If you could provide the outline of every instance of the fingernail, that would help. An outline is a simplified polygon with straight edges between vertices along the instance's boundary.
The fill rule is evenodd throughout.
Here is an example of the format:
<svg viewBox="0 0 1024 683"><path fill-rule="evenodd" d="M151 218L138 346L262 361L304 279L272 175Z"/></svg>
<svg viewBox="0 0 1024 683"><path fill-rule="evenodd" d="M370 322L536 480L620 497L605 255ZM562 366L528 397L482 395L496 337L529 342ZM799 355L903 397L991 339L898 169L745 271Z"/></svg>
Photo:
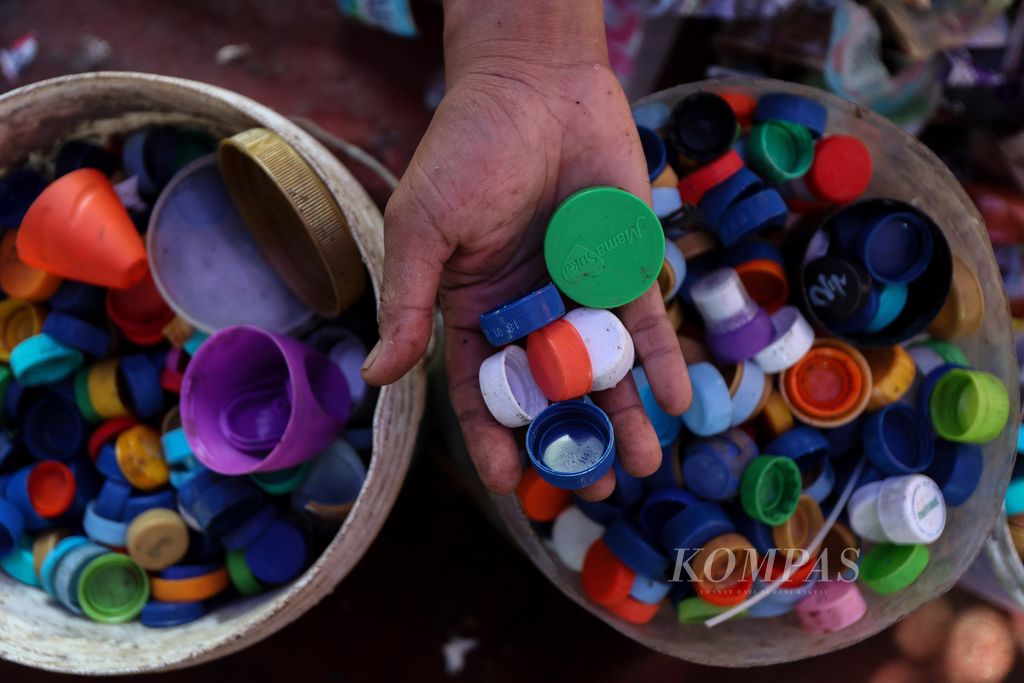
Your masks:
<svg viewBox="0 0 1024 683"><path fill-rule="evenodd" d="M382 345L382 340L379 340L372 350L369 353L363 363L361 370L361 374L365 374L370 371L380 352Z"/></svg>

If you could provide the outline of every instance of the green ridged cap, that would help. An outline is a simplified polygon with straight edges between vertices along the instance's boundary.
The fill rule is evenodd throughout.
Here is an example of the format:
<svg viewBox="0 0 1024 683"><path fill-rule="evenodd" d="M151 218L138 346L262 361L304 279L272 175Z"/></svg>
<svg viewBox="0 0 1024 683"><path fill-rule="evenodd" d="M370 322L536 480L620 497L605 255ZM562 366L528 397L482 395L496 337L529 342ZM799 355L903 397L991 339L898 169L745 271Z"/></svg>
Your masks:
<svg viewBox="0 0 1024 683"><path fill-rule="evenodd" d="M748 138L746 150L751 167L762 175L769 182L780 183L798 179L808 172L813 162L815 149L813 137L807 128L787 121L767 121L754 125Z"/></svg>
<svg viewBox="0 0 1024 683"><path fill-rule="evenodd" d="M100 417L96 411L90 399L88 389L88 373L87 369L83 367L76 372L74 380L74 395L77 406L83 418L88 422L96 423L100 421Z"/></svg>
<svg viewBox="0 0 1024 683"><path fill-rule="evenodd" d="M753 459L744 472L740 485L740 493L742 508L752 518L770 526L776 526L784 523L795 513L802 490L802 478L799 468L794 460L786 457L767 455L762 455Z"/></svg>
<svg viewBox="0 0 1024 683"><path fill-rule="evenodd" d="M965 367L970 367L970 362L960 347L952 342L940 339L930 338L922 344L932 349L943 359L945 363L952 364L961 365Z"/></svg>
<svg viewBox="0 0 1024 683"><path fill-rule="evenodd" d="M860 567L859 580L876 594L886 595L897 592L911 585L921 574L929 563L930 555L927 547L921 544L899 545L884 543L874 547L863 557Z"/></svg>
<svg viewBox="0 0 1024 683"><path fill-rule="evenodd" d="M226 565L229 576L234 587L242 596L252 596L266 591L265 586L254 577L245 559L245 551L231 551L226 554Z"/></svg>
<svg viewBox="0 0 1024 683"><path fill-rule="evenodd" d="M92 560L86 567L80 578L77 590L77 596L79 605L88 617L98 622L114 624L131 621L138 616L149 599L150 593L150 584L146 572L128 556L117 553L106 553Z"/></svg>
<svg viewBox="0 0 1024 683"><path fill-rule="evenodd" d="M942 376L936 384L930 398L929 409L934 429L940 437L950 441L979 444L989 442L1001 433L1009 417L1009 396L1006 388L996 376L986 372L960 369L953 369Z"/></svg>
<svg viewBox="0 0 1024 683"><path fill-rule="evenodd" d="M694 596L680 601L677 606L677 615L678 621L682 624L701 624L708 619L723 613L732 607L719 606L709 603L698 597ZM735 618L742 618L747 615L745 611Z"/></svg>
<svg viewBox="0 0 1024 683"><path fill-rule="evenodd" d="M308 461L299 465L281 470L257 473L250 476L254 483L267 493L274 496L287 495L300 486L307 476L312 461Z"/></svg>

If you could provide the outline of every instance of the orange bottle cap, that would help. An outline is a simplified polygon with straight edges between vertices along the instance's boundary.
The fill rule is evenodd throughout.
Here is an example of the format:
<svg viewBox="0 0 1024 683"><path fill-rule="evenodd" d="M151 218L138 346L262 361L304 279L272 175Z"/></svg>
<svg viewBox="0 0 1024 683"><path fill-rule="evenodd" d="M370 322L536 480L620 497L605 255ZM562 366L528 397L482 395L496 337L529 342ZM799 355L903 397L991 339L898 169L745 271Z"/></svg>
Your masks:
<svg viewBox="0 0 1024 683"><path fill-rule="evenodd" d="M769 566L768 560L759 559L759 566L763 574L763 579L767 582L773 582L782 577L786 569L786 561L790 561L790 566L795 565L802 557L794 551L778 550ZM798 588L804 584L816 566L816 558L812 558L793 570L789 579L780 585L780 589L793 589ZM833 560L830 558L828 563L832 564ZM839 563L838 557L834 562Z"/></svg>
<svg viewBox="0 0 1024 683"><path fill-rule="evenodd" d="M642 602L628 596L625 600L608 606L607 609L614 614L627 622L635 624L642 624L650 622L658 612L661 604L660 602L652 604Z"/></svg>
<svg viewBox="0 0 1024 683"><path fill-rule="evenodd" d="M76 488L76 480L74 475L68 467L62 463L55 460L47 460L39 463L33 467L27 478L27 487L28 497L33 509L43 518L53 518L62 515L71 505L74 499Z"/></svg>
<svg viewBox="0 0 1024 683"><path fill-rule="evenodd" d="M705 193L739 171L744 165L743 160L734 149L729 149L726 153L695 171L683 177L678 185L683 202L696 206Z"/></svg>
<svg viewBox="0 0 1024 683"><path fill-rule="evenodd" d="M916 367L913 357L901 346L863 348L862 352L869 365L872 381L872 389L867 407L869 411L876 410L900 400L910 389L916 375Z"/></svg>
<svg viewBox="0 0 1024 683"><path fill-rule="evenodd" d="M752 299L770 314L776 312L788 303L790 293L788 279L781 263L768 259L756 259L737 265L735 269L742 283Z"/></svg>
<svg viewBox="0 0 1024 683"><path fill-rule="evenodd" d="M36 302L46 300L56 292L62 282L61 278L38 268L27 265L19 256L16 246L18 231L12 230L6 233L0 241L0 287L9 297Z"/></svg>
<svg viewBox="0 0 1024 683"><path fill-rule="evenodd" d="M49 185L29 208L17 234L17 254L27 264L56 275L99 286L124 289L137 284L148 272L146 253L141 237L108 178L96 169L83 168L62 176Z"/></svg>
<svg viewBox="0 0 1024 683"><path fill-rule="evenodd" d="M622 602L628 598L637 575L618 559L600 538L592 544L585 557L581 575L581 579L584 592L594 603L607 606Z"/></svg>
<svg viewBox="0 0 1024 683"><path fill-rule="evenodd" d="M525 472L516 490L516 494L528 519L539 522L546 522L554 520L561 512L571 504L572 493L568 490L560 489L544 481L534 467L528 467Z"/></svg>
<svg viewBox="0 0 1024 683"><path fill-rule="evenodd" d="M730 606L738 604L746 598L752 589L756 552L747 539L740 534L728 533L714 538L707 542L695 556L691 563L696 578L695 587L698 596L711 604L722 606Z"/></svg>
<svg viewBox="0 0 1024 683"><path fill-rule="evenodd" d="M0 302L0 360L9 361L11 353L16 346L26 339L41 332L45 316L44 312L38 307L26 301L18 299L7 299Z"/></svg>
<svg viewBox="0 0 1024 683"><path fill-rule="evenodd" d="M765 433L766 439L770 440L774 439L793 428L794 424L793 414L785 400L778 391L772 390L765 400L764 405L759 417L759 425Z"/></svg>
<svg viewBox="0 0 1024 683"><path fill-rule="evenodd" d="M753 125L753 118L757 103L756 98L748 94L735 92L716 93L728 103L735 115L738 124L744 129L749 128Z"/></svg>
<svg viewBox="0 0 1024 683"><path fill-rule="evenodd" d="M872 388L870 369L863 355L853 347L837 340L825 338L817 340L809 352L793 366L783 372L780 379L780 386L783 397L795 415L807 424L824 428L839 426L855 419L866 407Z"/></svg>
<svg viewBox="0 0 1024 683"><path fill-rule="evenodd" d="M592 383L592 368L589 354L582 337L573 325L563 319L559 319L530 334L527 340L527 352L530 369L538 385L550 401L561 401L579 397L590 391Z"/></svg>
<svg viewBox="0 0 1024 683"><path fill-rule="evenodd" d="M187 579L166 579L155 577L150 578L152 598L166 602L192 602L204 600L214 596L225 590L230 584L230 577L225 567L209 573Z"/></svg>
<svg viewBox="0 0 1024 683"><path fill-rule="evenodd" d="M163 330L174 318L174 313L166 303L159 292L148 269L139 282L132 287L120 290L112 289L107 293L106 308L109 317L131 342L142 345L152 345L164 340Z"/></svg>

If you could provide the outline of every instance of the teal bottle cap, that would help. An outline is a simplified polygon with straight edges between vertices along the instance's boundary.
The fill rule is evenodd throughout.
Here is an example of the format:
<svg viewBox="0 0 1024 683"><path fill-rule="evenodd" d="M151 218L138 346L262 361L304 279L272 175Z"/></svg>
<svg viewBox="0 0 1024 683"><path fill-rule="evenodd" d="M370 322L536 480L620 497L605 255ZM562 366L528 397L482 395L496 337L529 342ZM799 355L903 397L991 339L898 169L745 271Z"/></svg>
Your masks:
<svg viewBox="0 0 1024 683"><path fill-rule="evenodd" d="M747 142L747 150L751 166L770 182L785 182L802 177L810 168L814 159L814 143L808 128L785 121L767 121L755 125Z"/></svg>
<svg viewBox="0 0 1024 683"><path fill-rule="evenodd" d="M659 221L652 209L639 198L623 190L610 187L591 187L573 194L558 207L549 223L544 244L545 260L553 281L566 296L583 305L594 308L612 308L624 305L640 297L654 284L661 270L665 255L664 234Z"/></svg>

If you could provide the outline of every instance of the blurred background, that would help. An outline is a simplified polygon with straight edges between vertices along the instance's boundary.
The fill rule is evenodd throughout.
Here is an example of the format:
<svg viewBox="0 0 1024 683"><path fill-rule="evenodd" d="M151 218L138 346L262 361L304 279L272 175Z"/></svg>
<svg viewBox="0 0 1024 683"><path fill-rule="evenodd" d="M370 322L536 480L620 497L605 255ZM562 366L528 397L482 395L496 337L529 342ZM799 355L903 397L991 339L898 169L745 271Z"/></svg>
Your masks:
<svg viewBox="0 0 1024 683"><path fill-rule="evenodd" d="M297 675L313 681L442 680L635 680L655 676L680 681L743 681L753 675L767 681L861 681L879 683L1024 681L1024 619L958 590L931 603L891 629L852 648L813 660L752 671L718 670L680 662L642 648L570 603L485 518L451 468L438 422L427 417L421 451L397 505L370 552L334 594L295 623L253 648L197 669L161 675L162 680L262 679ZM983 211L1016 317L1024 315L1024 147L1021 79L1024 15L1010 0L901 0L853 2L845 0L605 0L611 62L632 98L684 81L739 72L816 84L874 108L929 144L960 178ZM360 3L349 0L257 0L99 1L0 0L0 89L63 74L106 69L153 72L210 82L247 95L286 115L307 118L326 131L360 146L400 175L444 92L440 3L427 0L390 0L400 11L389 21L359 16ZM0 681L54 681L59 677L0 662ZM378 203L386 202L386 186L362 176Z"/></svg>

